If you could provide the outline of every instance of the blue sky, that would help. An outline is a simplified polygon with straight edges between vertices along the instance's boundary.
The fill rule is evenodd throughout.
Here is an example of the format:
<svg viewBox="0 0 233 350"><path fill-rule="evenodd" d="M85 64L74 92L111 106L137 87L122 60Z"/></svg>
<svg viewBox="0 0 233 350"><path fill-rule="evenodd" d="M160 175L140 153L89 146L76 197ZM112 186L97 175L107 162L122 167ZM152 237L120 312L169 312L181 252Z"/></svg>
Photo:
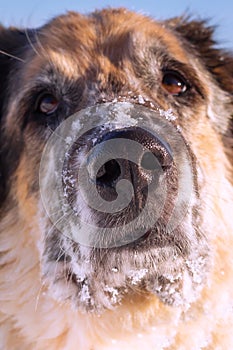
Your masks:
<svg viewBox="0 0 233 350"><path fill-rule="evenodd" d="M5 25L9 25L33 27L41 25L54 16L58 14L63 13L68 10L73 10L85 13L89 12L95 9L108 6L117 7L121 6L150 15L156 18L161 19L179 15L187 11L195 16L205 18L211 18L211 23L218 25L216 36L223 46L228 48L233 49L233 0L214 0L210 1L198 0L193 1L189 0L133 0L102 0L96 1L84 0L46 0L0 0L0 22Z"/></svg>

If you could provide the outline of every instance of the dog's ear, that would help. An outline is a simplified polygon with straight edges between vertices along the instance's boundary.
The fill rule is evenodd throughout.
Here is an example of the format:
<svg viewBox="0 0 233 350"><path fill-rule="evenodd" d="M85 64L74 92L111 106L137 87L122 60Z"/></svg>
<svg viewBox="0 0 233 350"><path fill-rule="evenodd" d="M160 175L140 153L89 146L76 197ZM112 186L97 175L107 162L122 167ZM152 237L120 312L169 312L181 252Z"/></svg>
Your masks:
<svg viewBox="0 0 233 350"><path fill-rule="evenodd" d="M23 56L23 49L25 45L27 39L24 31L19 30L15 28L5 28L0 25L0 79L1 83L0 86L0 121L3 113L3 109L8 89L7 87L10 74L18 62L23 62L22 54Z"/></svg>
<svg viewBox="0 0 233 350"><path fill-rule="evenodd" d="M8 97L10 90L10 76L14 74L18 68L24 61L23 57L25 49L25 45L27 45L27 37L24 31L21 31L15 28L5 28L0 25L0 207L7 192L7 182L12 164L16 164L15 160L17 151L13 146L14 140L7 141L7 138L4 132L4 117L6 113L7 103Z"/></svg>
<svg viewBox="0 0 233 350"><path fill-rule="evenodd" d="M226 91L232 93L233 91L233 54L230 53L218 47L216 42L214 38L215 27L208 25L207 21L195 20L191 20L185 17L178 17L167 21L168 25L177 31L181 37L185 39L195 51L195 54L198 55L208 70L213 76L221 88Z"/></svg>

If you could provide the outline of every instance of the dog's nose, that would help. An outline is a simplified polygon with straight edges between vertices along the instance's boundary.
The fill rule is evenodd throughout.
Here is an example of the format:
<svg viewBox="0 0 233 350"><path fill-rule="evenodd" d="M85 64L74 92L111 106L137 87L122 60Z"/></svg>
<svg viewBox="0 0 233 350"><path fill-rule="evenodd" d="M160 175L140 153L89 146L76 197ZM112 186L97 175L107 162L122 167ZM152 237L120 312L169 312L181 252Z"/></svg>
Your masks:
<svg viewBox="0 0 233 350"><path fill-rule="evenodd" d="M95 150L91 153L88 159L88 173L91 181L95 183L101 196L106 200L111 201L117 198L116 187L117 183L121 180L129 180L132 186L135 197L142 191L152 182L157 183L161 174L165 172L171 167L173 160L172 153L168 144L157 135L145 129L138 127L127 127L129 128L118 129L105 133L97 142L95 146Z"/></svg>

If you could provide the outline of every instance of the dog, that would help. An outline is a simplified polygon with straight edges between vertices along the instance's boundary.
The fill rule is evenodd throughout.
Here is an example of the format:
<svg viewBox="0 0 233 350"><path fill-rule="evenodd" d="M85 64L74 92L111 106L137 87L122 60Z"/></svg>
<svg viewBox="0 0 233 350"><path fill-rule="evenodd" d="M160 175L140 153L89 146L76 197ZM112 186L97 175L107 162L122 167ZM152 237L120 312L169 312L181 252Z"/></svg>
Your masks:
<svg viewBox="0 0 233 350"><path fill-rule="evenodd" d="M123 9L105 9L85 16L74 12L59 16L37 29L0 28L0 118L1 122L0 155L0 204L0 260L1 272L0 291L1 349L8 350L77 349L91 350L114 349L193 349L233 349L233 276L232 167L232 95L233 59L231 53L218 48L213 38L213 29L204 21L183 17L160 21Z"/></svg>

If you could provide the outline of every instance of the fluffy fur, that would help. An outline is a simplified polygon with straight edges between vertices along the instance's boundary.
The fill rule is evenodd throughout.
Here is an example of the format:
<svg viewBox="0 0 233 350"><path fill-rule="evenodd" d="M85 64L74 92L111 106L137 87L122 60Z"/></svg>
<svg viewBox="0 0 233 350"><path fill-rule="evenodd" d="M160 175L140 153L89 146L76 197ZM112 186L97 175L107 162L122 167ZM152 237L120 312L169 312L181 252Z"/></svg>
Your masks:
<svg viewBox="0 0 233 350"><path fill-rule="evenodd" d="M0 196L1 200L0 219L0 267L1 271L0 296L1 349L8 350L64 350L140 349L144 346L150 350L201 349L231 349L233 345L233 328L232 217L232 76L233 60L231 54L217 48L213 39L213 30L205 22L195 21L181 17L161 22L122 9L114 10L108 9L85 16L73 12L56 18L38 30L21 30L14 28L0 28L0 118L1 122L0 155ZM135 104L143 98L150 110L157 106L162 110L171 109L176 117L174 125L179 128L190 149L195 171L195 203L190 220L183 223L167 249L162 251L163 231L159 243L152 237L137 245L106 251L79 246L62 238L62 234L54 230L41 204L39 182L39 169L42 153L48 138L64 118L87 107L115 100ZM190 89L184 94L175 97L164 90L161 83L163 71L179 71L188 83ZM192 284L199 284L198 293L186 303L177 303L163 296L166 289L171 294L177 272L182 274L175 288L186 294L192 293ZM43 93L53 94L59 102L57 114L46 116L38 111L38 100ZM87 276L81 290L86 298L91 287L95 307L84 306L77 279L79 268ZM150 291L146 275L149 268L158 285L156 293ZM119 278L112 278L112 274L120 272ZM125 288L118 301L117 293ZM204 277L199 274L203 269Z"/></svg>

